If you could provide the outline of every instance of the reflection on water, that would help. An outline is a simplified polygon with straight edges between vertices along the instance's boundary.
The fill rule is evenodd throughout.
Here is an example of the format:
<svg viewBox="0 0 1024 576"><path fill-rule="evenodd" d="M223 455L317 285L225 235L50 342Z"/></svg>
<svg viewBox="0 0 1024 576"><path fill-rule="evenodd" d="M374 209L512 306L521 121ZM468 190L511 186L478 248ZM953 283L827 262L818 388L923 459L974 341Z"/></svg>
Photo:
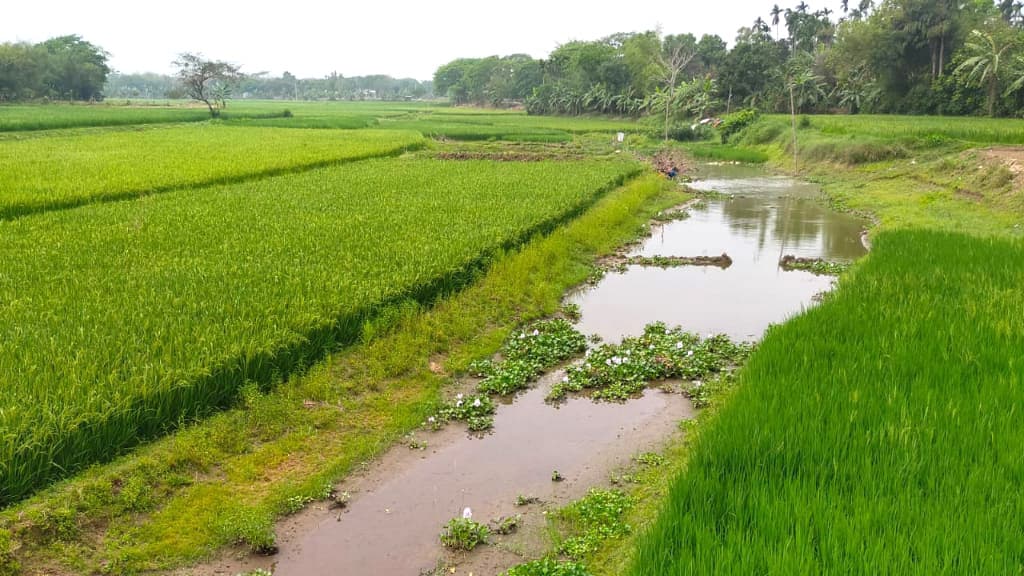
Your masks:
<svg viewBox="0 0 1024 576"><path fill-rule="evenodd" d="M830 210L817 201L821 193L815 186L779 177L769 177L757 168L725 166L705 168L706 179L691 184L693 188L736 195L728 199L705 201L691 211L691 218L664 226L631 254L646 256L688 256L729 254L734 264L726 270L687 267L672 269L630 267L626 273L608 275L596 288L577 294L572 300L582 308L581 330L612 340L640 332L645 324L657 320L680 325L689 331L723 333L737 339L756 340L770 323L780 322L810 304L814 295L830 288L832 279L798 271L782 271L777 263L786 254L838 261L851 261L866 253L859 236L863 225L858 219Z"/></svg>

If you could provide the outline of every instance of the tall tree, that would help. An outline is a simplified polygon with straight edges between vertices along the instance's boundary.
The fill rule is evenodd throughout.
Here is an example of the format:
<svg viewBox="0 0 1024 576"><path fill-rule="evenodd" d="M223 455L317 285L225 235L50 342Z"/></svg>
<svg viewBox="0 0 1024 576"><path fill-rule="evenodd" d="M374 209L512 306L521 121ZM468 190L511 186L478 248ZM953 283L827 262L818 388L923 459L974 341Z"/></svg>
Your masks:
<svg viewBox="0 0 1024 576"><path fill-rule="evenodd" d="M238 66L221 61L207 60L198 54L188 53L183 53L172 63L178 68L177 75L188 97L206 104L212 117L218 117L231 94L231 90L243 77Z"/></svg>
<svg viewBox="0 0 1024 576"><path fill-rule="evenodd" d="M969 57L957 67L956 73L964 75L969 83L980 85L986 89L987 96L986 107L989 116L994 116L996 100L999 94L999 86L1007 70L1006 63L1011 49L1017 45L1017 40L1015 36L1008 34L1006 30L997 28L989 31L973 30L965 46L965 50Z"/></svg>
<svg viewBox="0 0 1024 576"><path fill-rule="evenodd" d="M102 49L86 41L76 34L54 38L43 42L40 46L47 56L46 63L45 82L51 94L59 98L85 100L102 99L102 90L111 71L107 64L109 54Z"/></svg>
<svg viewBox="0 0 1024 576"><path fill-rule="evenodd" d="M672 108L676 103L676 90L682 73L697 53L696 46L692 36L667 36L664 41L662 49L659 53L659 61L662 71L661 77L665 88L664 140L668 141Z"/></svg>

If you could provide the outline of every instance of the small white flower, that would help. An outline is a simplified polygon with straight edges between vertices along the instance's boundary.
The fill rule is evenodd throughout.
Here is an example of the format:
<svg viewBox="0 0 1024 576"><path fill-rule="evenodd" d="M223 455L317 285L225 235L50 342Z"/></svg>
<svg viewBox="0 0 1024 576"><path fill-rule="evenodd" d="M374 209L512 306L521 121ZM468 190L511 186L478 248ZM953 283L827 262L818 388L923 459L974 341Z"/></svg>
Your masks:
<svg viewBox="0 0 1024 576"><path fill-rule="evenodd" d="M462 518L465 519L471 519L472 517L472 513L471 508L467 507L463 510L462 514Z"/></svg>
<svg viewBox="0 0 1024 576"><path fill-rule="evenodd" d="M677 342L675 347L677 348L675 349L682 349L683 347L683 343L681 342Z"/></svg>
<svg viewBox="0 0 1024 576"><path fill-rule="evenodd" d="M653 344L649 346L649 350L654 350L655 348L655 347Z"/></svg>
<svg viewBox="0 0 1024 576"><path fill-rule="evenodd" d="M520 339L522 339L526 337L526 334L524 333L520 333L518 337Z"/></svg>
<svg viewBox="0 0 1024 576"><path fill-rule="evenodd" d="M694 355L694 351L692 349L687 351L687 357L691 357Z"/></svg>
<svg viewBox="0 0 1024 576"><path fill-rule="evenodd" d="M458 393L456 397L457 400L462 400L464 396L462 393Z"/></svg>
<svg viewBox="0 0 1024 576"><path fill-rule="evenodd" d="M477 407L477 408L481 406L481 400L478 398L476 398L473 403L473 407Z"/></svg>
<svg viewBox="0 0 1024 576"><path fill-rule="evenodd" d="M428 422L432 424L436 422L436 418L433 416L432 416L428 418Z"/></svg>
<svg viewBox="0 0 1024 576"><path fill-rule="evenodd" d="M605 363L607 364L605 365L611 366L612 364L612 359L606 359Z"/></svg>
<svg viewBox="0 0 1024 576"><path fill-rule="evenodd" d="M540 334L538 329L535 329L532 334L534 336L538 336Z"/></svg>
<svg viewBox="0 0 1024 576"><path fill-rule="evenodd" d="M711 333L709 333L706 335L706 339L711 339L715 336Z"/></svg>
<svg viewBox="0 0 1024 576"><path fill-rule="evenodd" d="M458 400L456 404L456 407L461 407L463 403L463 401L462 400Z"/></svg>
<svg viewBox="0 0 1024 576"><path fill-rule="evenodd" d="M562 381L568 383L570 379L568 375L567 375L563 377Z"/></svg>

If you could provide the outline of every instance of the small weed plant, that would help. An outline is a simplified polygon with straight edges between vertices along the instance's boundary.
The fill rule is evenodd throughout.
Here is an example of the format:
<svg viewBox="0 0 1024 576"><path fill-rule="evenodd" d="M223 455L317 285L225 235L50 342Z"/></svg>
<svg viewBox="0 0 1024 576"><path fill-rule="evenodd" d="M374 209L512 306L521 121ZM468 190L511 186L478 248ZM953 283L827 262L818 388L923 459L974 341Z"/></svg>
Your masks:
<svg viewBox="0 0 1024 576"><path fill-rule="evenodd" d="M481 544L486 544L490 535L489 527L475 521L470 517L452 518L443 528L440 537L442 544L449 549L456 550L471 551Z"/></svg>

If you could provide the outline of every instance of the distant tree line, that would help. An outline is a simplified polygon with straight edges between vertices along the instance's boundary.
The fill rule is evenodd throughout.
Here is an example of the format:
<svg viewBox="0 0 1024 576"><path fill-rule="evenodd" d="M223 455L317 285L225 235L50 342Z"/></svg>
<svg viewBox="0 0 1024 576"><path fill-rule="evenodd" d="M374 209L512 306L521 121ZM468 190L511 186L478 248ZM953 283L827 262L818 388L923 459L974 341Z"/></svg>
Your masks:
<svg viewBox="0 0 1024 576"><path fill-rule="evenodd" d="M149 73L123 74L113 72L108 65L109 53L75 35L54 38L37 44L23 43L0 43L0 101L41 100L100 100L104 98L177 99L190 97L180 76ZM237 74L231 85L234 98L292 99L305 100L401 100L433 97L433 83L407 78L399 79L384 75L361 76L348 78L336 73L320 78L299 79L287 71L277 78L261 72L254 74Z"/></svg>
<svg viewBox="0 0 1024 576"><path fill-rule="evenodd" d="M75 35L53 38L37 44L23 43L0 43L0 101L49 98L63 100L99 100L103 98L103 88L111 71L107 64L108 55L105 51Z"/></svg>
<svg viewBox="0 0 1024 576"><path fill-rule="evenodd" d="M411 78L399 79L384 75L348 77L333 73L323 78L300 79L288 72L277 77L262 72L242 76L233 87L233 98L293 100L401 100L433 97L432 81L422 82ZM114 98L162 98L179 99L187 96L178 78L174 76L153 74L114 74L110 76L105 92L108 96Z"/></svg>
<svg viewBox="0 0 1024 576"><path fill-rule="evenodd" d="M776 5L738 32L730 50L719 36L663 35L658 32L619 34L593 41L574 41L561 45L542 61L523 55L455 60L436 69L433 89L454 103L496 106L523 104L531 114L610 114L636 116L663 113L676 117L722 113L744 107L774 112L809 112L883 113L1018 116L1024 112L1024 17L1020 0L861 0L858 4L843 0L841 11L813 10L805 1L786 9Z"/></svg>

